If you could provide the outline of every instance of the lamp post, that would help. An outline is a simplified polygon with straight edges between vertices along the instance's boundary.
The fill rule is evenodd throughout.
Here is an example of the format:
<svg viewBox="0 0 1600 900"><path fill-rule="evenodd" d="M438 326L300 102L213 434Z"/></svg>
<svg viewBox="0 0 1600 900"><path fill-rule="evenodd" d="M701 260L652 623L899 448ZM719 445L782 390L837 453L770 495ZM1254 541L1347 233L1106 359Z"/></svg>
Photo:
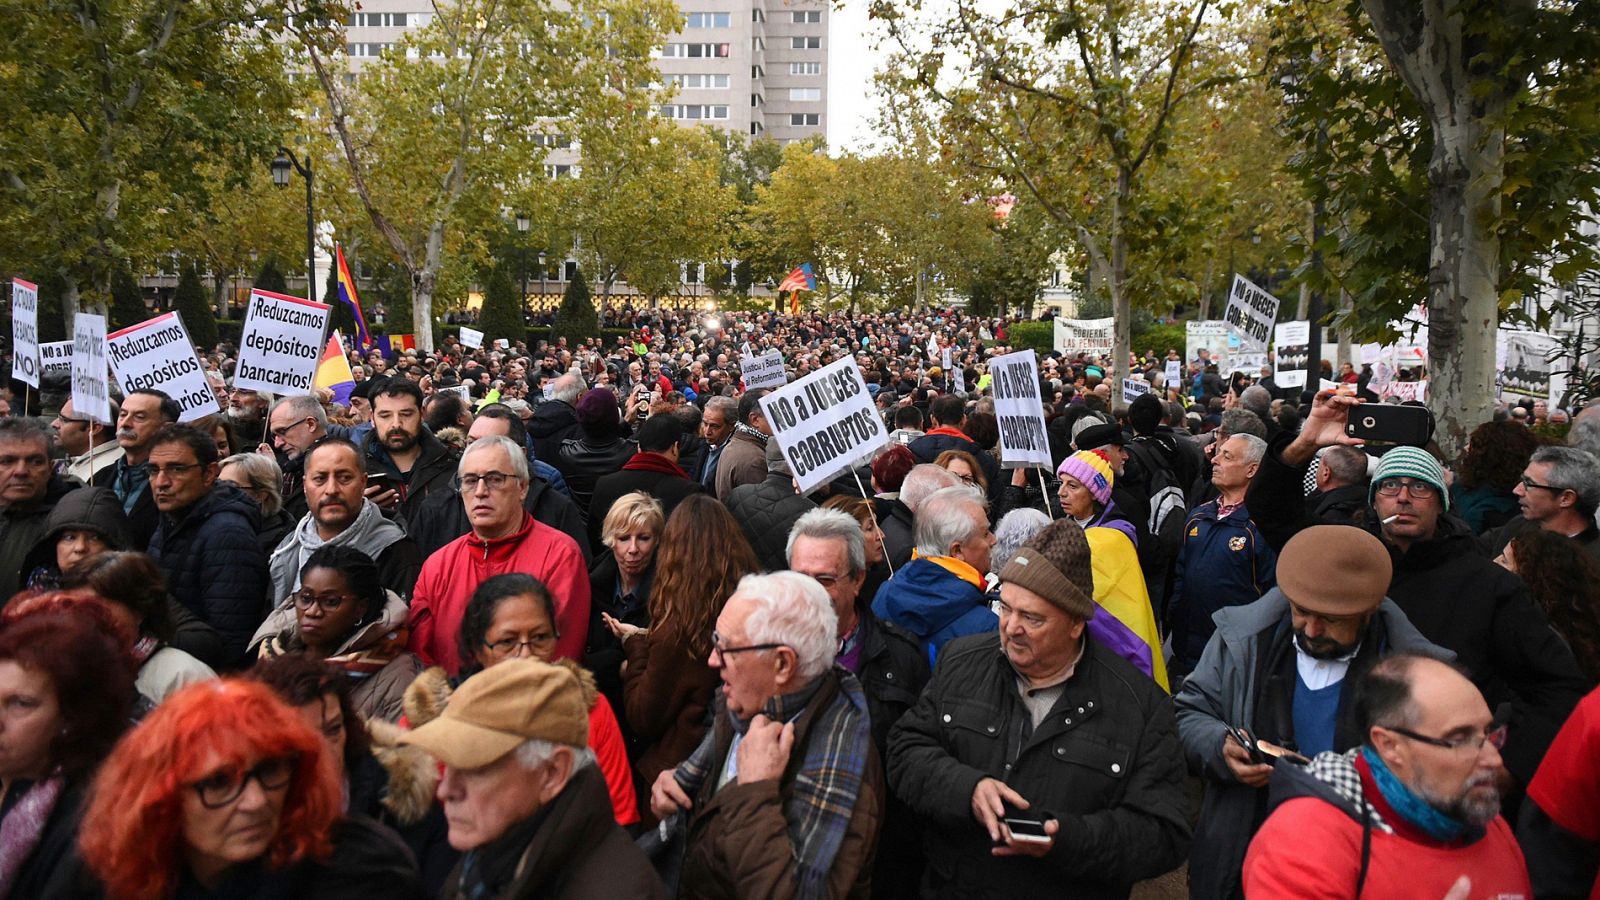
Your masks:
<svg viewBox="0 0 1600 900"><path fill-rule="evenodd" d="M530 228L531 224L530 218L523 212L517 212L515 218L516 227L519 234L519 250L521 274L521 305L524 311L525 325L528 321L530 310L528 299L528 280L526 268L527 254L526 235Z"/></svg>
<svg viewBox="0 0 1600 900"><path fill-rule="evenodd" d="M541 304L546 303L546 282L547 278L546 257L546 252L542 250L537 253L537 260L539 268L541 295Z"/></svg>
<svg viewBox="0 0 1600 900"><path fill-rule="evenodd" d="M313 173L309 155L304 166L288 148L280 147L277 156L270 164L273 183L279 188L288 187L291 170L298 173L304 178L306 187L307 235L307 299L316 302L316 292L314 258L314 243L315 229L313 199Z"/></svg>

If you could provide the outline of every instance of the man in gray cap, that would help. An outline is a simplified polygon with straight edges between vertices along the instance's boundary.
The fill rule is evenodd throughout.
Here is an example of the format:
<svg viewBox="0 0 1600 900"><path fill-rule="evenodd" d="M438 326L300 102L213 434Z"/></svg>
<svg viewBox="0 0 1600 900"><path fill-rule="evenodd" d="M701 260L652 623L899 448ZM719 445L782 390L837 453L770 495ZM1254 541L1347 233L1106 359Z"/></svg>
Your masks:
<svg viewBox="0 0 1600 900"><path fill-rule="evenodd" d="M775 571L787 569L786 547L788 535L795 521L810 510L817 508L817 504L798 492L791 468L776 439L770 439L764 448L767 476L762 482L734 487L724 499L729 511L740 525L765 570Z"/></svg>

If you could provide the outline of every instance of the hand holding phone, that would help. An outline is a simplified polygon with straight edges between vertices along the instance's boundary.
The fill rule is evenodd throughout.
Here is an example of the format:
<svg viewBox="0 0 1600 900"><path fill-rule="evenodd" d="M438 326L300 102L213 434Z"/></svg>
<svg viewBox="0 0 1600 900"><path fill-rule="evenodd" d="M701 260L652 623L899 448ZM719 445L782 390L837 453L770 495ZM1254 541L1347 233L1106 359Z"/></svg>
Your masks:
<svg viewBox="0 0 1600 900"><path fill-rule="evenodd" d="M1345 434L1351 438L1366 442L1376 442L1419 447L1428 443L1434 433L1434 422L1431 412L1424 407L1373 403L1362 403L1349 408L1346 415Z"/></svg>

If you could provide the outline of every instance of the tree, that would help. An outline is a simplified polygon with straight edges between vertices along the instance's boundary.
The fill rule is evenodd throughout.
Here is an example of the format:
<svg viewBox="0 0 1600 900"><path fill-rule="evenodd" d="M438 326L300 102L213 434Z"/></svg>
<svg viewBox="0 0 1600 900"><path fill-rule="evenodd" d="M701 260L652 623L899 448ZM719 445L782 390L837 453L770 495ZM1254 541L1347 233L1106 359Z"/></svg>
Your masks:
<svg viewBox="0 0 1600 900"><path fill-rule="evenodd" d="M182 268L174 297L173 308L180 314L195 345L208 351L218 343L218 332L214 312L208 300L198 271L193 263L185 263Z"/></svg>
<svg viewBox="0 0 1600 900"><path fill-rule="evenodd" d="M484 296L477 327L484 334L486 343L503 337L513 346L517 340L525 340L526 330L522 306L517 287L513 284L510 276L503 266L496 265L491 268L487 274Z"/></svg>
<svg viewBox="0 0 1600 900"><path fill-rule="evenodd" d="M128 327L139 323L149 318L149 312L145 306L142 291L130 270L125 267L117 269L111 281L111 300L108 325L113 330Z"/></svg>
<svg viewBox="0 0 1600 900"><path fill-rule="evenodd" d="M284 277L278 266L275 258L269 256L262 265L253 283L255 289L277 293L284 293L287 289Z"/></svg>
<svg viewBox="0 0 1600 900"><path fill-rule="evenodd" d="M567 338L569 346L576 346L588 339L600 336L598 313L591 299L587 283L580 265L567 285L551 334L552 345L561 337Z"/></svg>

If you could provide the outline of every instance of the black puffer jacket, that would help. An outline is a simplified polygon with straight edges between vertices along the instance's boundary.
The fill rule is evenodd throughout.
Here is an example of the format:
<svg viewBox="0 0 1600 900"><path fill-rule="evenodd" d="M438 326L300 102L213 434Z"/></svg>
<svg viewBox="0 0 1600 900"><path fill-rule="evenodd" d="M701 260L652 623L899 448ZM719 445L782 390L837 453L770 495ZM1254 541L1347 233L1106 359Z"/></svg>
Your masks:
<svg viewBox="0 0 1600 900"><path fill-rule="evenodd" d="M577 439L569 439L562 444L558 453L552 461L566 480L574 502L586 523L596 484L601 476L620 471L638 450L635 442L618 437L598 439L585 435ZM577 537L581 547L588 548L587 532Z"/></svg>
<svg viewBox="0 0 1600 900"><path fill-rule="evenodd" d="M791 475L774 473L758 484L740 486L733 489L725 501L730 512L738 523L765 570L776 571L788 568L786 553L788 535L795 521L807 512L817 508L817 504L804 496L795 493Z"/></svg>
<svg viewBox="0 0 1600 900"><path fill-rule="evenodd" d="M959 638L945 647L928 688L891 732L888 774L893 792L923 818L926 864L922 895L926 898L1005 898L1026 897L1127 898L1134 883L1173 870L1183 862L1190 842L1183 759L1170 698L1147 676L1085 635L1083 654L1061 697L1036 730L1018 692L1015 673L1001 650L997 632ZM1030 803L1029 814L1058 819L1059 827L1052 850L1042 858L992 856L990 838L972 814L971 799L978 782L985 777L1002 780Z"/></svg>
<svg viewBox="0 0 1600 900"><path fill-rule="evenodd" d="M51 476L44 496L35 502L14 504L0 509L0 604L4 604L23 586L29 571L25 566L29 555L37 541L46 528L46 522L53 508L62 498L71 494L77 487L76 483L64 480L57 476Z"/></svg>
<svg viewBox="0 0 1600 900"><path fill-rule="evenodd" d="M528 434L532 441L535 454L542 461L554 464L561 446L566 440L581 438L582 434L577 421L575 408L572 404L557 400L551 400L539 404L526 424Z"/></svg>
<svg viewBox="0 0 1600 900"><path fill-rule="evenodd" d="M226 668L248 665L247 644L268 611L270 584L266 556L256 539L260 520L259 506L246 494L230 484L218 483L178 520L164 513L148 552L167 576L169 591L183 605L216 630L223 640Z"/></svg>
<svg viewBox="0 0 1600 900"><path fill-rule="evenodd" d="M896 570L908 562L915 546L913 513L900 499L877 499L875 503L887 559Z"/></svg>

